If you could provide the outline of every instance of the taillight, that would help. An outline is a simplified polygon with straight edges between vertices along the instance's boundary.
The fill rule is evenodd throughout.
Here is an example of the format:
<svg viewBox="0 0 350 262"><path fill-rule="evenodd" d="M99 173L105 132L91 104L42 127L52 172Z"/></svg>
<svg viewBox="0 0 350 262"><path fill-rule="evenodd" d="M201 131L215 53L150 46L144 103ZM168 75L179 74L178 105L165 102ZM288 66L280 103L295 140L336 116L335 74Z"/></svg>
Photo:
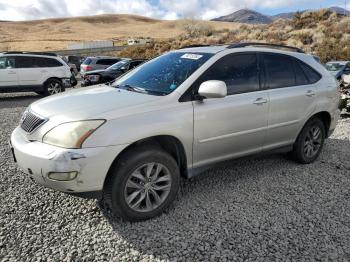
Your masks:
<svg viewBox="0 0 350 262"><path fill-rule="evenodd" d="M87 65L82 65L82 68L86 71L91 71L93 68L91 66Z"/></svg>

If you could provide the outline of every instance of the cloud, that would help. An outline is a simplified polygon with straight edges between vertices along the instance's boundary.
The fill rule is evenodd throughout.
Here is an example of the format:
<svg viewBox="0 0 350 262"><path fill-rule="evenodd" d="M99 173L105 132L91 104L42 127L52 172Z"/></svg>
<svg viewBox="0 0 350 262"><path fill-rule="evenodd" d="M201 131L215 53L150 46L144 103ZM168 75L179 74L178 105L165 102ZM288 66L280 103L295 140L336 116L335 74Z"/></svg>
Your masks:
<svg viewBox="0 0 350 262"><path fill-rule="evenodd" d="M263 0L265 1L257 0L191 0L179 0L175 1L171 0L159 0L160 6L166 10L172 10L173 12L177 12L180 16L187 17L192 17L204 19L211 19L219 16L226 15L233 12L243 8L247 8L254 9L259 8L274 9L283 7L298 6L302 4L308 4L312 3L316 4L316 9L319 2L318 0L283 0L285 1L277 0Z"/></svg>
<svg viewBox="0 0 350 262"><path fill-rule="evenodd" d="M299 6L303 4L313 4L317 7L319 0L263 0L187 0L94 0L9 0L0 0L0 20L23 20L62 17L93 15L107 13L123 13L134 14L164 19L176 19L186 17L192 17L204 19L210 19L218 16L225 15L242 8L249 8L254 9L256 8L273 9L292 6Z"/></svg>
<svg viewBox="0 0 350 262"><path fill-rule="evenodd" d="M105 13L123 13L143 15L146 16L160 18L171 15L174 12L169 12L160 9L157 5L153 5L147 0L131 0L127 1L123 0L49 0L25 0L27 1L19 0L0 0L0 20L24 20L48 18L93 15Z"/></svg>

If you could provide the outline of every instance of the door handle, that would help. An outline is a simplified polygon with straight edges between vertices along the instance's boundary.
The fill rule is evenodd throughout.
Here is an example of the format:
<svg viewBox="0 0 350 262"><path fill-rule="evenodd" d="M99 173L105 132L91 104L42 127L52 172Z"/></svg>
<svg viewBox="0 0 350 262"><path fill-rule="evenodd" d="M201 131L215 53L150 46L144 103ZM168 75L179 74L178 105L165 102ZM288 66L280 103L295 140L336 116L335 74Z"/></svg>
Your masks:
<svg viewBox="0 0 350 262"><path fill-rule="evenodd" d="M308 90L306 94L306 96L311 97L316 95L314 91L312 90Z"/></svg>
<svg viewBox="0 0 350 262"><path fill-rule="evenodd" d="M41 73L47 73L49 71L45 70L41 70Z"/></svg>
<svg viewBox="0 0 350 262"><path fill-rule="evenodd" d="M260 105L267 103L267 99L261 98L257 98L253 103L253 104Z"/></svg>
<svg viewBox="0 0 350 262"><path fill-rule="evenodd" d="M16 72L14 71L9 71L8 74L16 74Z"/></svg>

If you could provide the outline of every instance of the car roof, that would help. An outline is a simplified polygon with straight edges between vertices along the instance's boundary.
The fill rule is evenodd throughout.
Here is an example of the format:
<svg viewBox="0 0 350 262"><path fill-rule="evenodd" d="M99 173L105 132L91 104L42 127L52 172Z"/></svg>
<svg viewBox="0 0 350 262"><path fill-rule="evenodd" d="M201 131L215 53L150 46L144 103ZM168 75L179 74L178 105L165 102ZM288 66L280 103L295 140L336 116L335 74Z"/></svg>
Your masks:
<svg viewBox="0 0 350 262"><path fill-rule="evenodd" d="M122 58L107 56L92 56L87 58L94 59L120 59Z"/></svg>
<svg viewBox="0 0 350 262"><path fill-rule="evenodd" d="M227 44L219 45L192 45L179 49L178 52L191 52L210 53L215 54L225 50L230 50L241 51L241 49L245 51L262 51L269 50L269 52L285 51L288 53L292 53L290 52L304 54L305 52L301 49L297 47L277 44L270 43L254 42L238 42L236 43Z"/></svg>
<svg viewBox="0 0 350 262"><path fill-rule="evenodd" d="M12 57L17 56L34 57L48 58L53 59L57 59L60 57L56 56L47 55L35 54L28 53L18 54L4 53L0 53L0 56L7 56Z"/></svg>
<svg viewBox="0 0 350 262"><path fill-rule="evenodd" d="M187 52L204 53L208 53L215 54L224 50L227 49L228 45L214 45L212 46L191 46L176 50L175 52L182 52L186 53Z"/></svg>
<svg viewBox="0 0 350 262"><path fill-rule="evenodd" d="M344 64L344 65L348 63L350 63L350 61L330 61L328 62L327 63L327 64L334 63Z"/></svg>

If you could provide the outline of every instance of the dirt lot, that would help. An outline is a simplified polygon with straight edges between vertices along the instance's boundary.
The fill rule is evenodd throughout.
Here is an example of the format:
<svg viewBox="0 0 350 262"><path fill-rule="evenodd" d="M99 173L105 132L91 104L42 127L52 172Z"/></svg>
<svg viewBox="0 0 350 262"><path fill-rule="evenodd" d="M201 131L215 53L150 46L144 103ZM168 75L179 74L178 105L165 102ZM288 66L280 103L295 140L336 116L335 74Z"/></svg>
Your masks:
<svg viewBox="0 0 350 262"><path fill-rule="evenodd" d="M341 119L333 136L327 140L324 150L318 161L310 165L299 165L289 160L283 155L268 155L252 157L228 162L222 166L208 171L192 180L183 182L179 196L167 213L153 220L137 223L127 223L110 219L94 200L84 200L47 189L35 184L17 169L11 158L7 143L11 132L17 124L23 109L39 97L29 94L0 94L0 261L98 261L102 260L143 261L244 261L268 261L287 260L306 261L321 260L350 261L350 119Z"/></svg>

